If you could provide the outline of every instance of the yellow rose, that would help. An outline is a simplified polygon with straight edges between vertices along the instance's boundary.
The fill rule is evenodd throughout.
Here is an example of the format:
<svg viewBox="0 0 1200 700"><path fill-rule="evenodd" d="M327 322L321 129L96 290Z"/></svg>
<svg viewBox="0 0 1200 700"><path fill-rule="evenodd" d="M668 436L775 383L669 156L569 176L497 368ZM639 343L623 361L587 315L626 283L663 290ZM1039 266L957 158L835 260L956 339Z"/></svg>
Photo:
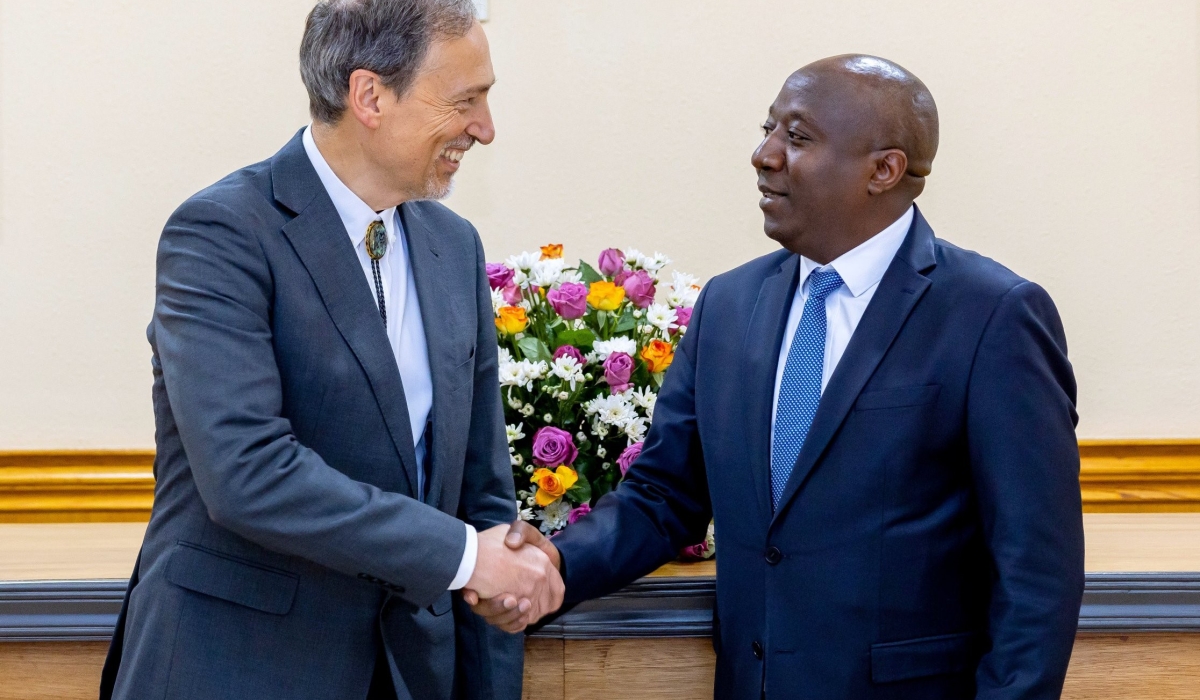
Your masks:
<svg viewBox="0 0 1200 700"><path fill-rule="evenodd" d="M640 356L646 364L651 373L657 373L664 372L671 364L673 360L674 351L670 343L660 340L653 340L641 350Z"/></svg>
<svg viewBox="0 0 1200 700"><path fill-rule="evenodd" d="M531 482L536 484L538 488L535 497L537 505L544 507L549 505L563 496L578 480L578 475L572 468L560 464L553 473L549 468L538 468L531 477Z"/></svg>
<svg viewBox="0 0 1200 700"><path fill-rule="evenodd" d="M549 245L541 246L541 260L554 259L561 259L563 256L563 244L550 244Z"/></svg>
<svg viewBox="0 0 1200 700"><path fill-rule="evenodd" d="M496 327L503 333L507 335L512 335L524 331L528 324L528 319L524 308L517 306L506 306L499 309L497 318L495 320Z"/></svg>
<svg viewBox="0 0 1200 700"><path fill-rule="evenodd" d="M589 287L589 292L587 296L587 302L593 307L599 310L608 311L616 310L621 304L625 296L625 289L609 281L599 281L592 283Z"/></svg>

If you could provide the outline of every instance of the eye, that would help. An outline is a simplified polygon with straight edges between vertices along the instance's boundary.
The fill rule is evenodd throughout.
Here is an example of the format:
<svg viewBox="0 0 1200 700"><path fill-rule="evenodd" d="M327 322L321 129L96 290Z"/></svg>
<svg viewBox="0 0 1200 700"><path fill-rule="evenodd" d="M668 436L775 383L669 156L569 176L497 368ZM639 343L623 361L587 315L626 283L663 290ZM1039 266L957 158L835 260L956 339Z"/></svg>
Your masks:
<svg viewBox="0 0 1200 700"><path fill-rule="evenodd" d="M790 130L789 130L788 134L789 138L793 141L807 141L811 140L806 136L800 133Z"/></svg>
<svg viewBox="0 0 1200 700"><path fill-rule="evenodd" d="M773 130L774 126L769 123L765 123L759 127L762 130L764 137L769 135L772 130Z"/></svg>

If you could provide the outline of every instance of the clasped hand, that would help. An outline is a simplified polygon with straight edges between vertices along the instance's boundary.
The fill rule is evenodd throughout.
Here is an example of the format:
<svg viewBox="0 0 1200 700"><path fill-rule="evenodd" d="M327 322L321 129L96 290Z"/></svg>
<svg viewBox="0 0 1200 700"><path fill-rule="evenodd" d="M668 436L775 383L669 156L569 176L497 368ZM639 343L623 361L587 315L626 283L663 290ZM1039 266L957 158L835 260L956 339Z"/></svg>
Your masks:
<svg viewBox="0 0 1200 700"><path fill-rule="evenodd" d="M499 525L479 533L476 567L463 592L464 600L492 625L511 633L519 632L542 617L555 611L563 604L564 584L559 572L560 558L557 549L534 528L527 523L518 520L511 525Z"/></svg>

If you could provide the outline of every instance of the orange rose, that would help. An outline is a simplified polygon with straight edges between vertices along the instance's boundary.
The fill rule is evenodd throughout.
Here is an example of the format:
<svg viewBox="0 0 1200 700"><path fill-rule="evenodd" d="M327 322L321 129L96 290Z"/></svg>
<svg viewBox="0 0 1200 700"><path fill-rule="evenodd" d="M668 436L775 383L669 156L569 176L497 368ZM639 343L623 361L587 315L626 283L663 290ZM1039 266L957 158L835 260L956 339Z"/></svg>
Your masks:
<svg viewBox="0 0 1200 700"><path fill-rule="evenodd" d="M666 371L673 361L674 351L670 343L660 340L653 340L641 350L640 356L646 364L651 373L658 373Z"/></svg>
<svg viewBox="0 0 1200 700"><path fill-rule="evenodd" d="M496 327L503 333L507 335L512 335L524 331L528 324L528 319L524 308L517 306L504 306L499 309L497 317L495 320Z"/></svg>
<svg viewBox="0 0 1200 700"><path fill-rule="evenodd" d="M625 297L625 289L609 281L599 281L590 284L587 298L587 302L596 309L606 311L616 310L621 304Z"/></svg>
<svg viewBox="0 0 1200 700"><path fill-rule="evenodd" d="M541 260L554 259L561 259L563 256L563 244L548 244L550 245L541 246Z"/></svg>
<svg viewBox="0 0 1200 700"><path fill-rule="evenodd" d="M578 474L570 467L560 464L553 473L549 468L538 468L531 477L531 482L538 486L535 497L537 505L544 507L561 498L578 480Z"/></svg>

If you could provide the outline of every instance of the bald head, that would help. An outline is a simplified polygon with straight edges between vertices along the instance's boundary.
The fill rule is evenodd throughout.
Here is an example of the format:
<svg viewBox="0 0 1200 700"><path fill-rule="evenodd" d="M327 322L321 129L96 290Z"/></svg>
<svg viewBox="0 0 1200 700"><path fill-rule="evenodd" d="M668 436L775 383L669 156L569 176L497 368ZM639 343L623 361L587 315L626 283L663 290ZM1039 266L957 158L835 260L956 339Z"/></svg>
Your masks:
<svg viewBox="0 0 1200 700"><path fill-rule="evenodd" d="M824 264L859 245L898 219L922 191L938 147L938 117L934 100L925 85L906 69L886 59L863 55L841 55L817 61L798 70L788 78L769 111L764 128L764 139L751 159L759 175L766 233L789 249Z"/></svg>
<svg viewBox="0 0 1200 700"><path fill-rule="evenodd" d="M886 59L868 55L848 54L819 60L800 69L791 75L786 83L822 95L821 104L813 107L838 113L828 127L844 129L843 137L866 151L897 149L904 152L907 159L906 176L918 187L914 197L923 188L924 178L930 174L938 146L939 128L937 109L931 93L921 80L900 65Z"/></svg>

